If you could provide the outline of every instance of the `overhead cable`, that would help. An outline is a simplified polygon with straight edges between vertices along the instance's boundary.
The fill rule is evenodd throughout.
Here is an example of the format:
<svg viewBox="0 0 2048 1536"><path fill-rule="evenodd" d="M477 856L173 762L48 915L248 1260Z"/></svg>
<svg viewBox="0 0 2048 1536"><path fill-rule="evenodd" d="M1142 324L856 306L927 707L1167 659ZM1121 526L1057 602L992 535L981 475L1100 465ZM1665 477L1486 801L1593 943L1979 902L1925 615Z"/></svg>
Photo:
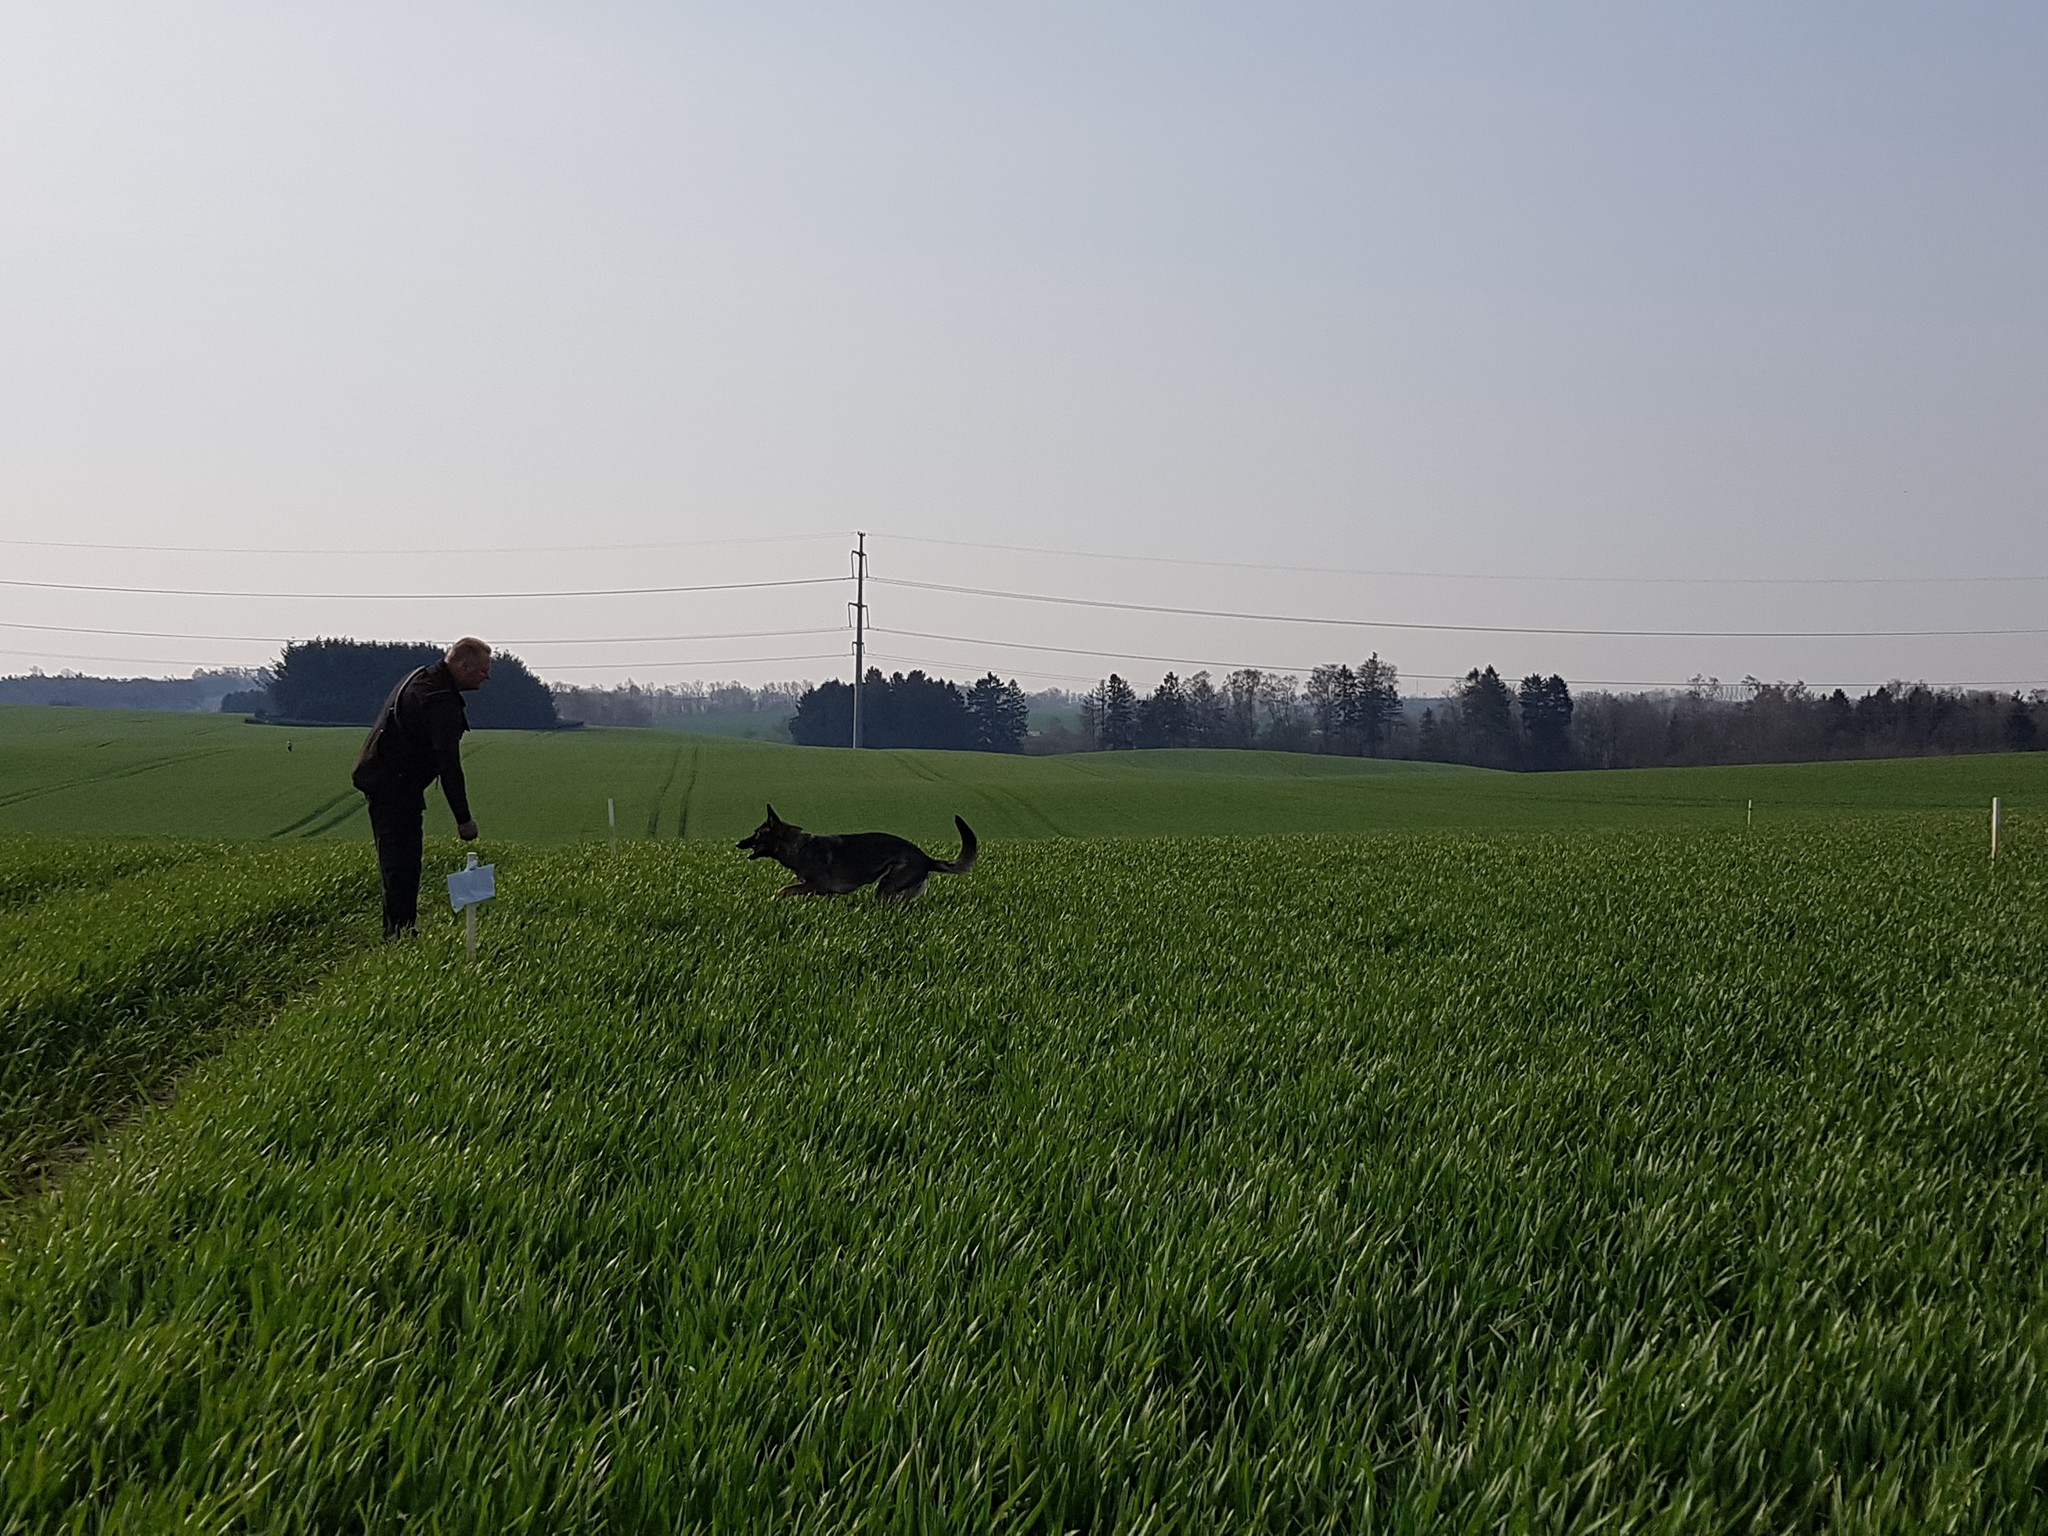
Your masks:
<svg viewBox="0 0 2048 1536"><path fill-rule="evenodd" d="M1787 639L2016 637L2048 634L2048 628L1799 631L1606 629L1426 623L1237 611L1088 599L881 577L868 578L877 585L1055 605L1199 617L1373 629L1459 633L1610 638L1752 638Z"/></svg>
<svg viewBox="0 0 2048 1536"><path fill-rule="evenodd" d="M818 660L842 660L845 653L835 652L789 656L765 656L734 658L689 658L624 662L550 664L537 669L550 674L573 671L623 672L633 667L728 666ZM224 672L254 672L262 669L242 663L177 658L114 656L93 654L53 653L0 649L0 656L71 662L83 661L150 666L192 667L196 670Z"/></svg>
<svg viewBox="0 0 2048 1536"><path fill-rule="evenodd" d="M722 639L795 637L842 632L844 625L822 628L648 636L524 638L507 638L492 641L494 647L599 644L659 643L689 643ZM295 637L272 635L226 635L183 632L136 631L75 626L34 624L0 620L0 628L107 636L276 644L293 644Z"/></svg>
<svg viewBox="0 0 2048 1536"><path fill-rule="evenodd" d="M484 556L502 554L621 553L662 549L813 542L846 537L840 532L658 541L629 543L443 548L280 548L104 543L0 538L0 546L116 552L170 553L210 555L224 554L296 557Z"/></svg>
<svg viewBox="0 0 2048 1536"><path fill-rule="evenodd" d="M1295 574L1491 582L1650 585L1739 585L1770 586L2019 583L2048 581L2048 573L1891 576L1634 576L1630 575L1462 572L1281 564L1149 554L1131 554L983 542L881 532L870 536L890 541L979 550L1119 562Z"/></svg>
<svg viewBox="0 0 2048 1536"><path fill-rule="evenodd" d="M833 576L759 581L628 588L514 592L383 593L282 592L142 587L0 579L0 586L34 589L217 598L359 601L449 601L667 595L796 587L840 583L848 578Z"/></svg>

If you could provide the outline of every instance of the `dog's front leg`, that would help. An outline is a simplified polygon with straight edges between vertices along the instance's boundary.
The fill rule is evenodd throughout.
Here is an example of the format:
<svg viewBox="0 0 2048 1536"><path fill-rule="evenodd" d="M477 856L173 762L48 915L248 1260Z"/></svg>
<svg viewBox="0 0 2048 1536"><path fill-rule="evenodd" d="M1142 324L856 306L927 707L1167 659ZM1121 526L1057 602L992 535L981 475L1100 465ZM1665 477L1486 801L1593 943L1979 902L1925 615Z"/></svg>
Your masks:
<svg viewBox="0 0 2048 1536"><path fill-rule="evenodd" d="M793 896L814 895L826 894L805 882L799 881L783 887L776 893L778 898Z"/></svg>

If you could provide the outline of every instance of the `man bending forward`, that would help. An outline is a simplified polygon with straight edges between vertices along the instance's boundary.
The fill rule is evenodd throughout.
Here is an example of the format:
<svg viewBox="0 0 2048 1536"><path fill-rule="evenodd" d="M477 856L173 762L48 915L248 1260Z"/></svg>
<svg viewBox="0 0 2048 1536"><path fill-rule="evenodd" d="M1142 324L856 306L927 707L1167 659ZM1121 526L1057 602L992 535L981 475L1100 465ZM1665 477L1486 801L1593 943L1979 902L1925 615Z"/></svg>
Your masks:
<svg viewBox="0 0 2048 1536"><path fill-rule="evenodd" d="M462 693L480 688L490 676L492 657L488 644L469 636L451 645L441 663L417 669L399 683L383 706L356 763L352 776L354 785L365 794L379 864L385 937L416 930L421 875L425 789L438 778L462 840L474 840L479 833L468 806L458 744L468 725Z"/></svg>

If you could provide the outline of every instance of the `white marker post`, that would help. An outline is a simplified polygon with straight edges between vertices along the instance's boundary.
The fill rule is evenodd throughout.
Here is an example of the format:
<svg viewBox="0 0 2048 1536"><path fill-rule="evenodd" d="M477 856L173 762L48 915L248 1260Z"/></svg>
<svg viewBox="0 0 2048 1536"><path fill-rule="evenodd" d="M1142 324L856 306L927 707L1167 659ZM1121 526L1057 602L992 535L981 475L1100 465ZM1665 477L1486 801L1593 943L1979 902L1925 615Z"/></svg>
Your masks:
<svg viewBox="0 0 2048 1536"><path fill-rule="evenodd" d="M1754 807L1754 801L1752 799L1747 802L1746 819L1746 831L1753 831Z"/></svg>
<svg viewBox="0 0 2048 1536"><path fill-rule="evenodd" d="M607 808L609 830L610 850L615 855L617 838L616 831L616 819L615 800L608 797Z"/></svg>
<svg viewBox="0 0 2048 1536"><path fill-rule="evenodd" d="M482 902L495 897L495 868L490 865L479 865L478 856L473 851L467 855L465 869L449 874L447 881L452 910L465 912L465 937L468 956L473 963L476 955L477 931L477 908Z"/></svg>
<svg viewBox="0 0 2048 1536"><path fill-rule="evenodd" d="M1995 861L1999 853L2001 825L2001 807L1999 797L1993 797L1991 803L1990 836L1990 856Z"/></svg>

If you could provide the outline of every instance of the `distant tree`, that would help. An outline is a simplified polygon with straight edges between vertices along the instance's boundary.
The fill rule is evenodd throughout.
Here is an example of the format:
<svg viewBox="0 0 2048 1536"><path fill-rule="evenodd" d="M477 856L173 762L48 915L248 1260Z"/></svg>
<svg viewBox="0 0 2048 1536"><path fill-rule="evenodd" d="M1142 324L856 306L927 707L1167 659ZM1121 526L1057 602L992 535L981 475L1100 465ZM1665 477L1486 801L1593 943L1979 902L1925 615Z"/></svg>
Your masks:
<svg viewBox="0 0 2048 1536"><path fill-rule="evenodd" d="M598 726L647 728L654 724L655 691L630 682L624 685L608 688L590 688L557 684L551 686L558 713L562 719Z"/></svg>
<svg viewBox="0 0 2048 1536"><path fill-rule="evenodd" d="M1470 670L1456 691L1460 727L1467 748L1481 765L1509 768L1514 762L1513 697L1493 666Z"/></svg>
<svg viewBox="0 0 2048 1536"><path fill-rule="evenodd" d="M256 689L228 693L219 706L219 712L252 715L259 715L268 711L269 697L267 690Z"/></svg>
<svg viewBox="0 0 2048 1536"><path fill-rule="evenodd" d="M1397 670L1392 663L1382 661L1375 651L1354 673L1350 710L1353 732L1364 754L1377 757L1383 755L1390 743L1393 726L1400 717L1402 710Z"/></svg>
<svg viewBox="0 0 2048 1536"><path fill-rule="evenodd" d="M347 639L318 639L287 646L273 673L269 689L274 717L326 724L370 724L396 684L416 668L440 662L445 647L429 643L363 642ZM483 688L464 697L470 725L482 729L553 728L559 723L552 694L514 654L494 651L492 677Z"/></svg>
<svg viewBox="0 0 2048 1536"><path fill-rule="evenodd" d="M2037 747L2038 728L2026 703L2015 695L2004 723L2003 732L2008 749L2015 752L2033 751Z"/></svg>
<svg viewBox="0 0 2048 1536"><path fill-rule="evenodd" d="M853 689L846 682L833 678L806 691L797 700L795 711L786 727L792 743L808 746L851 746L852 735Z"/></svg>
<svg viewBox="0 0 2048 1536"><path fill-rule="evenodd" d="M1527 766L1540 769L1555 769L1564 766L1568 755L1573 704L1568 687L1561 676L1542 677L1533 673L1523 680L1517 693L1524 740L1523 757Z"/></svg>
<svg viewBox="0 0 2048 1536"><path fill-rule="evenodd" d="M1302 710L1298 679L1291 674L1264 672L1258 685L1259 725L1258 740L1260 745L1268 750L1303 751L1309 747L1309 726Z"/></svg>
<svg viewBox="0 0 2048 1536"><path fill-rule="evenodd" d="M983 751L1014 752L1020 749L1028 730L1029 708L1022 691L1013 679L1006 683L991 671L975 683L966 695L972 745Z"/></svg>
<svg viewBox="0 0 2048 1536"><path fill-rule="evenodd" d="M1346 740L1353 707L1354 678L1349 665L1325 664L1314 667L1302 694L1314 720L1319 749L1327 754L1346 751Z"/></svg>
<svg viewBox="0 0 2048 1536"><path fill-rule="evenodd" d="M1137 721L1136 696L1130 685L1117 674L1113 673L1100 685L1097 719L1098 744L1102 750L1131 750L1137 745Z"/></svg>
<svg viewBox="0 0 2048 1536"><path fill-rule="evenodd" d="M1206 669L1192 675L1184 685L1189 745L1199 747L1216 747L1224 744L1223 702Z"/></svg>
<svg viewBox="0 0 2048 1536"><path fill-rule="evenodd" d="M863 692L862 745L878 748L911 748L969 750L973 744L972 725L965 699L957 685L916 670L891 675L884 686L876 686L881 674L873 671Z"/></svg>
<svg viewBox="0 0 2048 1536"><path fill-rule="evenodd" d="M1263 689L1264 673L1258 668L1245 668L1228 673L1219 694L1222 711L1222 739L1219 745L1241 749L1256 746L1258 734L1258 708Z"/></svg>
<svg viewBox="0 0 2048 1536"><path fill-rule="evenodd" d="M872 667L862 679L862 748L914 748L967 750L973 746L972 724L965 699L956 684L915 671L886 676ZM803 692L788 728L791 740L801 745L848 746L852 737L852 690L849 684L834 679Z"/></svg>
<svg viewBox="0 0 2048 1536"><path fill-rule="evenodd" d="M1824 751L1831 754L1846 751L1853 745L1856 729L1854 708L1844 691L1838 687L1823 701L1822 740Z"/></svg>
<svg viewBox="0 0 2048 1536"><path fill-rule="evenodd" d="M1417 746L1418 754L1424 761L1442 761L1447 758L1437 714L1434 708L1425 708L1419 724Z"/></svg>
<svg viewBox="0 0 2048 1536"><path fill-rule="evenodd" d="M1154 748L1187 746L1189 738L1187 701L1177 676L1169 671L1153 694L1138 702L1138 739L1141 746Z"/></svg>
<svg viewBox="0 0 2048 1536"><path fill-rule="evenodd" d="M1896 712L1892 690L1887 687L1880 687L1857 701L1853 713L1857 733L1867 745L1882 748L1891 744L1895 724Z"/></svg>

